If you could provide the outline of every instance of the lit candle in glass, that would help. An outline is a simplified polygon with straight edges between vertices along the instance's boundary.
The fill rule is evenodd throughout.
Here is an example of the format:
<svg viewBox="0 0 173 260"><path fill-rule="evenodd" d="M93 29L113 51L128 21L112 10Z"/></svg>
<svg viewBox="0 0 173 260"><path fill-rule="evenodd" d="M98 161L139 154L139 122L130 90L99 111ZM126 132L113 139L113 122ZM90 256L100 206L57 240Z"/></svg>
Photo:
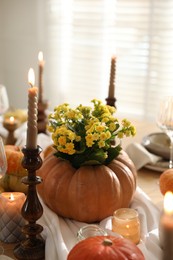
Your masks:
<svg viewBox="0 0 173 260"><path fill-rule="evenodd" d="M21 230L21 228L25 223L25 222L21 215L21 209L25 200L25 194L20 192L14 192L12 193L8 192L4 192L0 194L0 240L7 243L13 243L18 241L22 239L23 237Z"/></svg>
<svg viewBox="0 0 173 260"><path fill-rule="evenodd" d="M164 209L160 219L160 228L159 230L160 242L163 249L163 255L162 260L173 259L173 194L173 193L169 191L165 194L164 199ZM172 258L170 258L171 256Z"/></svg>
<svg viewBox="0 0 173 260"><path fill-rule="evenodd" d="M19 121L15 118L12 116L8 117L10 118L5 118L3 124L6 126L14 126L15 130L19 124Z"/></svg>
<svg viewBox="0 0 173 260"><path fill-rule="evenodd" d="M127 208L122 208L117 210L116 210L113 215L112 222L112 231L117 233L130 240L136 244L138 244L140 240L140 223L138 215L138 213L135 209Z"/></svg>
<svg viewBox="0 0 173 260"><path fill-rule="evenodd" d="M14 145L16 141L16 139L14 135L14 131L18 128L19 124L19 121L12 116L8 118L6 118L4 119L3 124L4 128L9 132L7 137L5 141L5 145L6 144Z"/></svg>
<svg viewBox="0 0 173 260"><path fill-rule="evenodd" d="M28 112L27 131L27 138L26 147L30 149L36 149L37 147L37 131L38 133L37 126L37 109L38 111L37 104L37 95L38 91L37 87L34 86L35 82L35 75L33 70L32 67L29 71L28 76L28 81L31 87L29 88L28 93Z"/></svg>

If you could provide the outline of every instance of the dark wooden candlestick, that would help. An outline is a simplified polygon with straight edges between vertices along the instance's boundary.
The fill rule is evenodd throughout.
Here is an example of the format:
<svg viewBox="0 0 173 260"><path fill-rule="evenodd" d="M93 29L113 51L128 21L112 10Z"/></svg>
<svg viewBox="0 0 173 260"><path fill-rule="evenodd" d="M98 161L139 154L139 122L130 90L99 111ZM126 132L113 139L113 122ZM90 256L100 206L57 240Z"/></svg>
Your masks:
<svg viewBox="0 0 173 260"><path fill-rule="evenodd" d="M110 106L114 106L116 109L116 98L111 98L107 97L106 100L106 104Z"/></svg>
<svg viewBox="0 0 173 260"><path fill-rule="evenodd" d="M38 118L37 122L38 126L38 133L47 133L47 118L46 111L48 107L48 103L47 101L43 99L43 72L45 61L43 59L43 53L41 52L39 52L39 71L38 86L39 90L38 95Z"/></svg>
<svg viewBox="0 0 173 260"><path fill-rule="evenodd" d="M48 107L48 102L46 101L38 101L38 118L37 123L38 129L38 133L45 133L46 135L47 131L46 131L47 129L47 124L48 120L47 116L46 111Z"/></svg>
<svg viewBox="0 0 173 260"><path fill-rule="evenodd" d="M28 170L28 176L24 177L21 181L28 186L28 191L26 200L22 208L21 213L25 220L29 222L22 228L22 232L26 235L26 239L24 240L18 245L14 249L14 254L17 259L22 260L43 260L45 257L45 243L43 239L40 234L44 228L35 222L41 217L43 213L43 209L38 197L36 189L36 185L41 183L42 181L40 177L36 176L36 171L40 168L42 164L42 160L40 156L42 150L38 145L36 149L27 149L25 146L22 150L24 157L22 163L23 167Z"/></svg>

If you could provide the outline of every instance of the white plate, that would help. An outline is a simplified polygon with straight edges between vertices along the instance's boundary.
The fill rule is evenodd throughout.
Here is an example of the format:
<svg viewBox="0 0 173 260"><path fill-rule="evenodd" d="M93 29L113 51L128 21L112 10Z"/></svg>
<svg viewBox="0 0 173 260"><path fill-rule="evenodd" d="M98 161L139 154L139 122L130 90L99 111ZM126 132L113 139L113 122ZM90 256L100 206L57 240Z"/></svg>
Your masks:
<svg viewBox="0 0 173 260"><path fill-rule="evenodd" d="M142 145L150 152L156 155L160 156L165 159L168 160L169 160L170 154L170 150L169 148L170 144L170 140L168 136L164 133L160 133L162 132L158 133L153 133L148 135L144 137L142 141Z"/></svg>
<svg viewBox="0 0 173 260"><path fill-rule="evenodd" d="M158 163L152 164L147 164L146 163L145 168L156 171L161 172L162 172L168 169L169 167L169 161L165 161L164 160L160 161L156 162Z"/></svg>

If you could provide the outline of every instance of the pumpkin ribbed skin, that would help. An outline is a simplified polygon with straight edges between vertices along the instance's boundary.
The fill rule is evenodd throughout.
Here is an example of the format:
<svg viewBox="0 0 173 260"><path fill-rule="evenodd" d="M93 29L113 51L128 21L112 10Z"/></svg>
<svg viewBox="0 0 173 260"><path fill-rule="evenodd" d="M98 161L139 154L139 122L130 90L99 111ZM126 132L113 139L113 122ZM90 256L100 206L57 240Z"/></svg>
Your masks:
<svg viewBox="0 0 173 260"><path fill-rule="evenodd" d="M43 180L42 184L38 185L38 191L45 203L56 213L62 216L89 223L101 220L113 214L115 210L121 207L128 207L134 193L136 186L136 171L134 165L125 152L121 152L123 153L119 156L108 165L92 166L83 166L78 169L73 168L70 163L54 156L53 154L49 154L44 160L42 166L37 173Z"/></svg>
<svg viewBox="0 0 173 260"><path fill-rule="evenodd" d="M76 244L71 250L68 255L67 260L100 260L143 260L145 259L143 254L137 246L129 240L122 238L115 237L111 236L98 236L94 237L90 237L83 240Z"/></svg>

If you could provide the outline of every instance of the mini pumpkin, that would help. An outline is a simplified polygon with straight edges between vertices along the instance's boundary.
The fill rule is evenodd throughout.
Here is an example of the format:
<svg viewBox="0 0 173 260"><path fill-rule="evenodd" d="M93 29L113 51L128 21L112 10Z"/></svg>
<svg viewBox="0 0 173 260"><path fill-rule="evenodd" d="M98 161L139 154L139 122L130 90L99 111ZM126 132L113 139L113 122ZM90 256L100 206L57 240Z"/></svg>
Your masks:
<svg viewBox="0 0 173 260"><path fill-rule="evenodd" d="M104 259L111 260L143 260L145 259L143 254L139 248L132 242L129 240L122 238L110 236L96 236L94 237L90 237L83 240L76 244L71 250L68 255L67 260L77 260L75 259L84 260L106 260Z"/></svg>
<svg viewBox="0 0 173 260"><path fill-rule="evenodd" d="M25 176L26 176L27 172L26 169L23 168L22 164L23 154L20 148L20 147L13 145L5 145L5 150L7 161L7 171L4 176L0 179L0 186L6 191L11 191L22 192L26 193L27 191L27 186L21 182L21 178Z"/></svg>
<svg viewBox="0 0 173 260"><path fill-rule="evenodd" d="M105 218L113 214L115 210L121 207L128 207L133 197L136 187L136 170L134 164L123 150L120 155L109 164L107 165L87 166L83 166L77 169L73 167L69 162L53 155L53 150L44 160L42 166L37 173L44 181L38 186L38 191L43 200L53 211L59 215L79 221L90 223L103 220Z"/></svg>
<svg viewBox="0 0 173 260"><path fill-rule="evenodd" d="M173 169L169 169L165 170L160 176L159 181L160 190L163 195L165 195L166 192L169 191L173 192Z"/></svg>

